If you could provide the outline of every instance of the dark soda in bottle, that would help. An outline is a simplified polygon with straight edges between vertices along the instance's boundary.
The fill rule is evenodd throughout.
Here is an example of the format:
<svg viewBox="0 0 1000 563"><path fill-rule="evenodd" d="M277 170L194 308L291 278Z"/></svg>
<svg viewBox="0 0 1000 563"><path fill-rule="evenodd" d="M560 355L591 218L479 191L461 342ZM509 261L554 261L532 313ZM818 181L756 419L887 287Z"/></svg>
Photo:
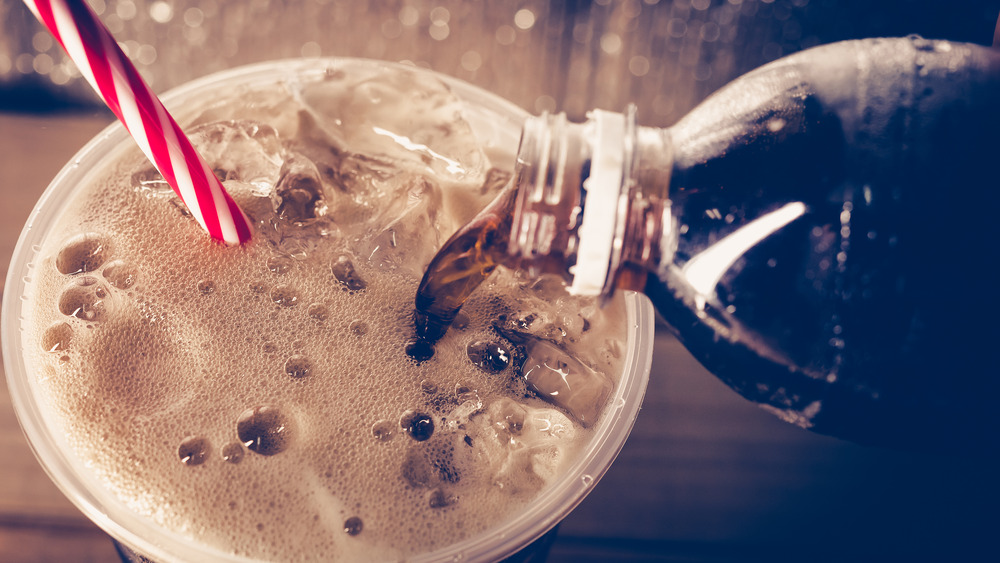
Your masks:
<svg viewBox="0 0 1000 563"><path fill-rule="evenodd" d="M466 280L481 280L499 263L534 275L561 274L571 292L608 295L621 288L644 292L687 348L709 370L741 394L799 426L863 443L903 447L996 452L999 415L993 404L1000 391L1000 371L993 358L998 339L996 215L1000 212L1000 52L985 47L911 37L852 41L815 48L778 60L738 79L703 102L675 125L666 129L637 127L633 113L591 112L587 122L573 125L561 115L536 117L525 124L514 178L502 198L442 247L425 275L417 302L418 335L433 342L478 282L442 286L442 270L469 272ZM456 256L474 257L449 270ZM469 240L479 241L470 255Z"/></svg>

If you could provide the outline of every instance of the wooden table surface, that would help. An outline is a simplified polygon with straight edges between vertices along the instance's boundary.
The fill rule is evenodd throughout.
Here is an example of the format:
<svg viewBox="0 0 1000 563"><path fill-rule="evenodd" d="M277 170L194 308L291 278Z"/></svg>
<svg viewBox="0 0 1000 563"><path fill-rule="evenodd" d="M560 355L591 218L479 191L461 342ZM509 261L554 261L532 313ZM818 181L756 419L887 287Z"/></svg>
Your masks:
<svg viewBox="0 0 1000 563"><path fill-rule="evenodd" d="M963 561L998 560L992 537L997 536L1000 490L997 461L954 459L926 453L901 453L861 447L790 427L741 399L704 371L665 330L658 331L653 370L647 395L633 433L617 461L587 499L563 523L549 559L553 562L648 561L720 562L727 561ZM5 385L0 390L0 563L113 561L117 558L108 538L62 497L35 460L17 424ZM106 114L23 115L0 112L0 262L7 263L21 228L34 203L50 179L78 148L110 120Z"/></svg>

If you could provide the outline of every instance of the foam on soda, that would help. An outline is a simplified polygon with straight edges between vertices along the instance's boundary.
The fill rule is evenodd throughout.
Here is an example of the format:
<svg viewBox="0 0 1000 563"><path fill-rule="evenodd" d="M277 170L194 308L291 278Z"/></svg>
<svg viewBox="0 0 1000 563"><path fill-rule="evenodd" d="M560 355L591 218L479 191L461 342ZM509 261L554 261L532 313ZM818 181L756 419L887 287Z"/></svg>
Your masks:
<svg viewBox="0 0 1000 563"><path fill-rule="evenodd" d="M600 311L591 302L522 285L514 273L499 270L471 299L431 360L415 363L403 349L412 332L412 304L419 277L439 244L496 196L509 174L496 167L462 118L462 105L441 83L418 72L337 73L318 81L233 93L232 99L211 100L193 125L195 143L255 225L255 238L244 247L222 247L208 239L136 151L124 154L81 191L49 242L29 294L32 338L45 399L74 452L123 503L162 526L234 554L273 560L393 560L440 548L492 527L522 508L573 459L590 435L571 412L532 391L514 360L517 344L495 330L500 319L520 319L528 332L612 379L621 371L617 352L624 339L623 307L617 301Z"/></svg>

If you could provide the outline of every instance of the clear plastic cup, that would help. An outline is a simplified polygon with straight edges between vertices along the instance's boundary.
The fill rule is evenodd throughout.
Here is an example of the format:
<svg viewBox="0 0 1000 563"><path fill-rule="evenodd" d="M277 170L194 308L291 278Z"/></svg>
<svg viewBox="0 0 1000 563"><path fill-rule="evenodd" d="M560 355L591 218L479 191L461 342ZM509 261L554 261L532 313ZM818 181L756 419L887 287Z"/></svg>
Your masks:
<svg viewBox="0 0 1000 563"><path fill-rule="evenodd" d="M40 393L37 372L25 350L36 343L25 342L24 331L27 289L31 283L42 240L52 231L66 207L70 193L126 150L134 150L133 142L120 124L113 124L88 143L53 180L33 210L15 248L7 277L2 306L2 341L5 372L17 417L40 463L63 493L88 517L129 550L155 561L238 561L243 560L206 545L200 545L133 512L103 486L66 443L67 437L55 429L52 415L46 412ZM590 441L570 468L523 509L487 531L434 552L413 557L412 561L462 560L475 561L499 560L520 550L552 529L590 492L620 451L631 429L647 386L653 342L653 311L646 297L631 292L626 298L628 334L623 373ZM193 118L212 93L248 85L272 84L277 80L293 81L321 76L330 68L355 65L393 68L393 64L355 59L304 59L272 62L233 69L193 81L166 94L162 99L181 125ZM483 144L513 154L526 112L505 100L457 80L440 76L468 106L467 118Z"/></svg>

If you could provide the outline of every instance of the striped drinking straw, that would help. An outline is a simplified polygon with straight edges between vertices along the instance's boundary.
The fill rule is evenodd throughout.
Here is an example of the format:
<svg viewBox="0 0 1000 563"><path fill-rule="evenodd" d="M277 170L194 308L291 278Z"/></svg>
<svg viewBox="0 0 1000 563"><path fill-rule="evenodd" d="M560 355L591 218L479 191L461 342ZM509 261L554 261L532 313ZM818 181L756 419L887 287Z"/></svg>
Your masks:
<svg viewBox="0 0 1000 563"><path fill-rule="evenodd" d="M127 129L138 145L185 204L199 224L214 238L230 244L238 244L251 239L251 228L247 218L225 190L218 179L195 150L187 137L169 114L105 27L84 0L23 0L63 47L84 76Z"/></svg>

